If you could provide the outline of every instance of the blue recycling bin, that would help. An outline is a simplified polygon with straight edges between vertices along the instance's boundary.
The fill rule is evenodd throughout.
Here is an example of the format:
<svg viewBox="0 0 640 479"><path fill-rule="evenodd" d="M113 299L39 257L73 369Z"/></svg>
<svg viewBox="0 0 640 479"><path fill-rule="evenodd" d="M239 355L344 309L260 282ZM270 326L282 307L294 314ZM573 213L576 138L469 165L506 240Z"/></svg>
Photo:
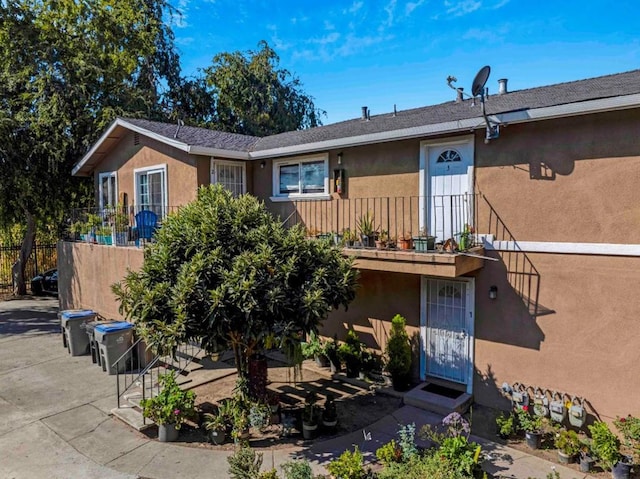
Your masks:
<svg viewBox="0 0 640 479"><path fill-rule="evenodd" d="M73 356L77 356L84 355L89 353L89 343L85 328L87 322L94 321L97 317L97 313L92 310L65 310L60 313L61 324L61 328L63 336L63 345L67 347L68 352Z"/></svg>
<svg viewBox="0 0 640 479"><path fill-rule="evenodd" d="M115 369L114 364L118 359L128 351L132 344L133 334L133 324L128 322L120 321L115 321L108 324L99 324L94 327L94 335L98 348L99 360L103 371L107 371L111 375L127 371L127 365L131 362L131 358L124 358Z"/></svg>

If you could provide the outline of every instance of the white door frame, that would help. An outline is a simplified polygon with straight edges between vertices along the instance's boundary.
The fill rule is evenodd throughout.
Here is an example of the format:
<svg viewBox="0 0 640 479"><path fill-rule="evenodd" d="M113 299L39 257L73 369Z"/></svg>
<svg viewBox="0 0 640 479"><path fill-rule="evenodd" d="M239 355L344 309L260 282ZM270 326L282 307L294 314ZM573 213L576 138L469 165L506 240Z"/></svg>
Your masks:
<svg viewBox="0 0 640 479"><path fill-rule="evenodd" d="M469 355L467 367L467 376L466 391L469 395L473 393L473 383L475 360L474 349L475 327L475 278L462 277L456 278L445 278L421 276L420 293L420 376L422 380L426 380L427 364L427 340L428 336L427 331L427 281L431 279L440 279L449 281L466 282L469 296L466 314L466 321L468 340Z"/></svg>
<svg viewBox="0 0 640 479"><path fill-rule="evenodd" d="M430 223L429 215L431 210L431 204L430 200L431 192L431 187L429 165L429 149L434 147L453 146L464 144L470 144L471 156L471 165L468 170L469 174L469 192L473 194L474 188L474 166L475 162L474 139L474 135L467 135L453 139L424 140L420 142L419 169L419 225L420 229L427 228ZM438 239L444 241L445 238Z"/></svg>

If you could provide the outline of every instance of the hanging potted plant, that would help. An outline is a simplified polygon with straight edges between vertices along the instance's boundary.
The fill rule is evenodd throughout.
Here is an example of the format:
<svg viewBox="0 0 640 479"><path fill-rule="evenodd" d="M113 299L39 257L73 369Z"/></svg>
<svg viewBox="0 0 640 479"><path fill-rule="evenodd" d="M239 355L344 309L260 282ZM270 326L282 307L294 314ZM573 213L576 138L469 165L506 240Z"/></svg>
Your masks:
<svg viewBox="0 0 640 479"><path fill-rule="evenodd" d="M160 381L161 389L158 395L152 398L141 401L141 405L144 417L148 418L155 422L159 428L159 441L164 442L176 441L179 429L186 419L191 418L195 415L194 402L195 404L195 393L192 391L182 391L176 381L174 373L172 372L160 376Z"/></svg>
<svg viewBox="0 0 640 479"><path fill-rule="evenodd" d="M390 335L385 349L385 353L387 357L386 369L391 376L392 383L395 390L405 390L410 385L411 379L411 369L412 355L409 337L406 331L406 319L398 314L392 318Z"/></svg>
<svg viewBox="0 0 640 479"><path fill-rule="evenodd" d="M518 422L519 429L524 432L527 446L533 449L539 449L541 444L543 422L543 418L540 416L532 416L529 412L529 406L523 406L516 410L516 414Z"/></svg>
<svg viewBox="0 0 640 479"><path fill-rule="evenodd" d="M556 434L555 441L555 446L558 450L558 459L561 464L569 464L574 462L576 455L581 451L581 443L577 433L572 430L562 430Z"/></svg>
<svg viewBox="0 0 640 479"><path fill-rule="evenodd" d="M315 392L311 391L306 395L303 416L303 436L306 441L314 438L317 430L318 422L318 412L316 406L318 398Z"/></svg>

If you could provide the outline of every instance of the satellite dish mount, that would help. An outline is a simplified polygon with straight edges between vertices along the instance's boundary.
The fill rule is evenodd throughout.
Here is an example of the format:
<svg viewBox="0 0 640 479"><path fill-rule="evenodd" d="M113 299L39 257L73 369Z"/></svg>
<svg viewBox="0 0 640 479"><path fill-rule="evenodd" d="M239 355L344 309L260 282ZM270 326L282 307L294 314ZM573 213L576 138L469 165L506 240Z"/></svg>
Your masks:
<svg viewBox="0 0 640 479"><path fill-rule="evenodd" d="M495 139L499 137L499 123L494 122L488 118L485 106L485 99L486 91L485 86L491 71L490 66L487 65L481 68L476 75L473 81L471 90L474 98L479 96L481 104L482 114L485 121L486 127L485 143L489 143L490 140Z"/></svg>
<svg viewBox="0 0 640 479"><path fill-rule="evenodd" d="M490 66L487 65L481 68L476 75L473 81L471 90L472 98L474 101L473 106L475 106L475 98L478 97L480 98L482 113L486 126L485 143L489 143L490 140L499 138L499 123L493 121L487 116L485 105L485 99L487 92L485 86L491 71ZM446 78L448 84L452 89L459 90L452 84L458 80L454 77L450 76Z"/></svg>

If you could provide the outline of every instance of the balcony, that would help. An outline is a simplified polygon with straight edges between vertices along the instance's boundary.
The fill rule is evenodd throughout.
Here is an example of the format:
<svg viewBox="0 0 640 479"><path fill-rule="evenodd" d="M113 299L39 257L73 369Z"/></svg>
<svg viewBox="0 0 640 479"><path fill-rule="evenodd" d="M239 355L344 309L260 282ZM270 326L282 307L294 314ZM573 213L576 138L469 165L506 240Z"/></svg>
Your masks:
<svg viewBox="0 0 640 479"><path fill-rule="evenodd" d="M484 251L475 232L478 196L473 194L421 197L389 197L318 200L302 200L293 202L285 221L286 226L300 224L305 227L308 237L330 241L344 248L344 253L355 258L355 267L365 269L424 275L431 275L454 278L482 268Z"/></svg>

